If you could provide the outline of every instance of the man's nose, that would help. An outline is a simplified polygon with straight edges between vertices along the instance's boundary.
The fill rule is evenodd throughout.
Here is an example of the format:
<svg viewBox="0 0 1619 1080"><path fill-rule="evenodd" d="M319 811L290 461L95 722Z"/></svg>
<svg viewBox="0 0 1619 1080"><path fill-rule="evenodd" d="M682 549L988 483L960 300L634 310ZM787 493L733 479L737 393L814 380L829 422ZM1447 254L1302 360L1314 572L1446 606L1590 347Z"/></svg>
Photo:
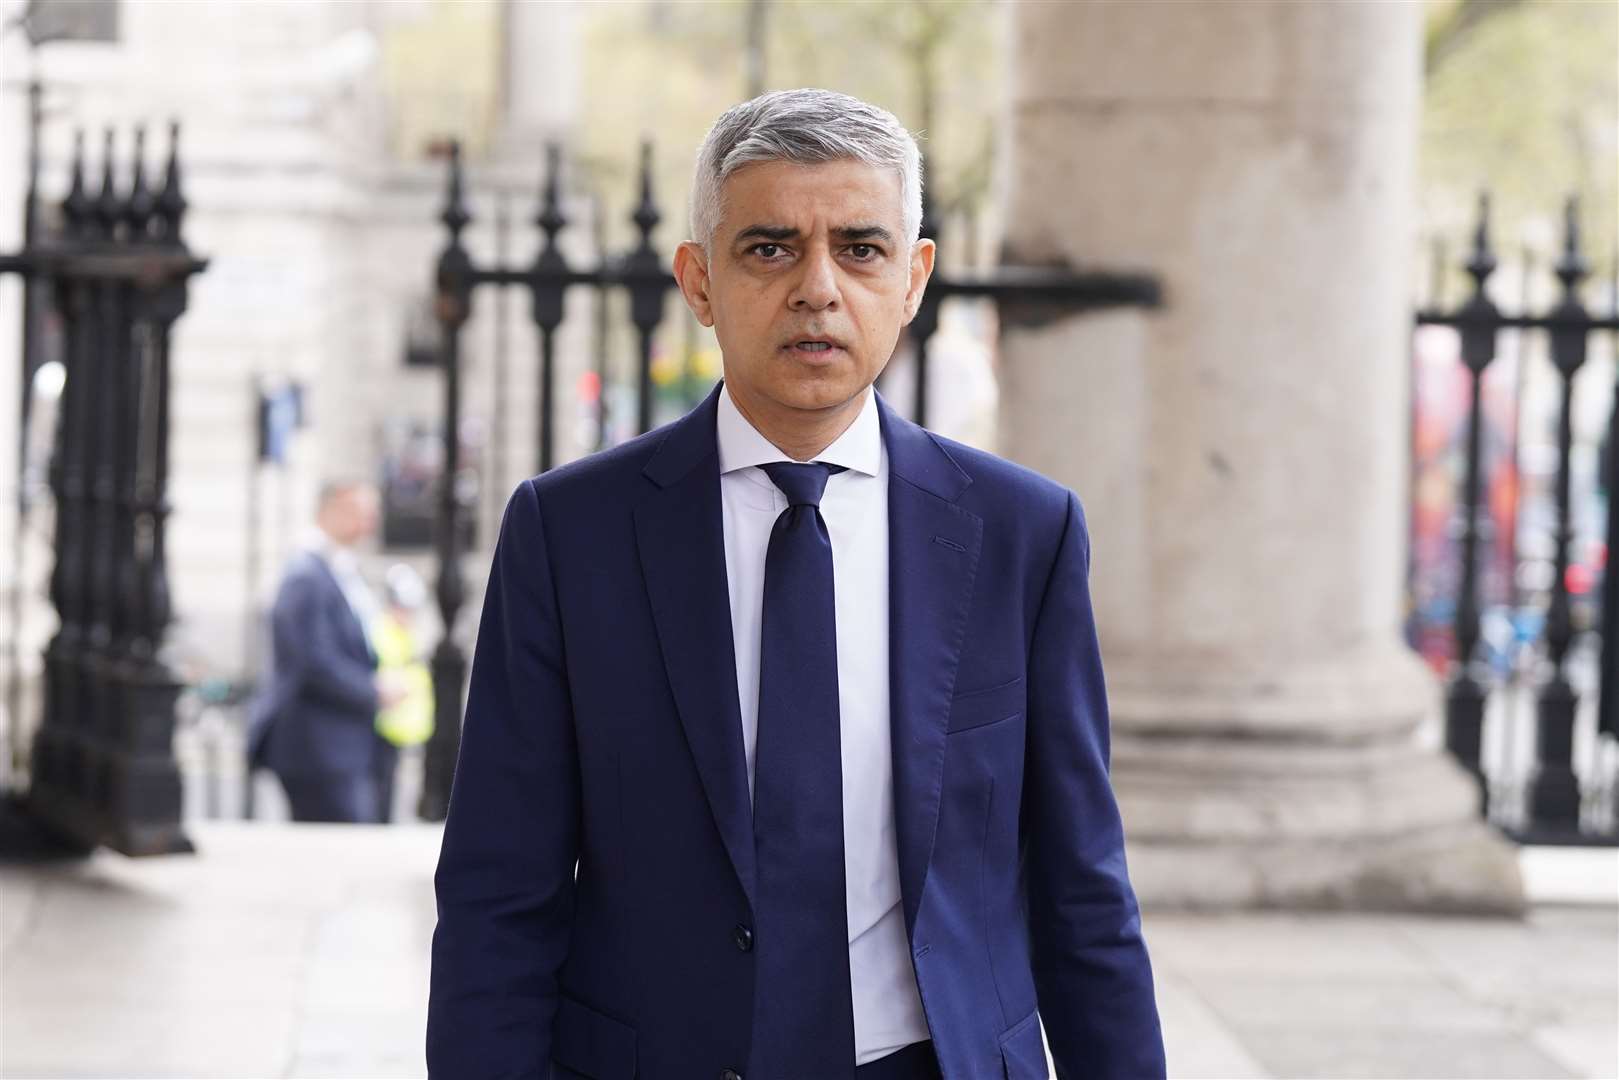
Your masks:
<svg viewBox="0 0 1619 1080"><path fill-rule="evenodd" d="M829 252L813 252L806 255L801 264L800 275L789 298L790 306L797 310L823 310L835 306L840 298L835 263Z"/></svg>

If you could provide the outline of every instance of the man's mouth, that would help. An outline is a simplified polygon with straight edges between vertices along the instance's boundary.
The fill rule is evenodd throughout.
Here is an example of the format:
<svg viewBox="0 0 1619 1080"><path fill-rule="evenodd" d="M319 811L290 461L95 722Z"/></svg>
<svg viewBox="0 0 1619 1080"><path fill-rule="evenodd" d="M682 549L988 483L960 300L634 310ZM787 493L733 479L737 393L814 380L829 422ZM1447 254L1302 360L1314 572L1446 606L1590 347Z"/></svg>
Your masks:
<svg viewBox="0 0 1619 1080"><path fill-rule="evenodd" d="M828 353L841 347L837 342L831 339L819 338L802 338L788 343L785 347L798 353L814 355Z"/></svg>

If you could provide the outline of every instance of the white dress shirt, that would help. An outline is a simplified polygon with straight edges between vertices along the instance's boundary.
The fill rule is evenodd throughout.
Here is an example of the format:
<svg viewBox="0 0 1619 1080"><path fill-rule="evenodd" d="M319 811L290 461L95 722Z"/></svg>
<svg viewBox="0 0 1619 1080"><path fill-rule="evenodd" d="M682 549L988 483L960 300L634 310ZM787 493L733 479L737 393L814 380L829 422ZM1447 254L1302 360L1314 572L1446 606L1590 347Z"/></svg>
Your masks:
<svg viewBox="0 0 1619 1080"><path fill-rule="evenodd" d="M366 639L369 650L375 655L375 644L372 638L381 608L360 570L359 559L352 549L337 543L321 530L315 528L306 542L306 547L326 564L340 588Z"/></svg>
<svg viewBox="0 0 1619 1080"><path fill-rule="evenodd" d="M868 389L864 407L852 425L815 460L848 469L830 478L820 505L833 549L848 931L857 1064L864 1064L929 1037L904 924L896 835L890 723L889 649L888 464L874 394ZM743 736L750 790L753 784L758 713L763 586L768 543L774 523L788 503L759 465L791 459L752 427L723 387L718 400L717 431L725 549Z"/></svg>

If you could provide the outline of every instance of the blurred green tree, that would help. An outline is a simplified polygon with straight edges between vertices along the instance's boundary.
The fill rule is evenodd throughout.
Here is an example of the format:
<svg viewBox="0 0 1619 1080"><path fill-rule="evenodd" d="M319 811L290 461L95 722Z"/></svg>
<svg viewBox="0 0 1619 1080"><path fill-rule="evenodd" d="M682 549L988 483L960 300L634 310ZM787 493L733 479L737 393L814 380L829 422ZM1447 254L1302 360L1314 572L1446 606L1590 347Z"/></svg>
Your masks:
<svg viewBox="0 0 1619 1080"><path fill-rule="evenodd" d="M653 138L657 149L657 185L666 216L660 247L667 248L685 235L685 200L696 148L711 121L754 89L814 85L843 91L887 107L921 137L936 205L947 212L982 202L990 189L998 117L1005 99L1005 7L990 0L867 0L829 4L815 0L746 0L718 3L678 3L665 0L593 5L586 21L581 159L590 164L586 182L601 189L609 208L628 207L635 196L629 163L638 137ZM620 212L609 223L609 242L622 243L629 235Z"/></svg>
<svg viewBox="0 0 1619 1080"><path fill-rule="evenodd" d="M1527 245L1543 268L1561 243L1561 213L1566 195L1578 194L1586 251L1595 269L1610 274L1619 198L1619 5L1609 0L1442 0L1428 5L1427 73L1421 148L1422 219L1425 231L1449 238L1453 265L1473 219L1478 191L1491 189L1493 237L1503 255L1514 256ZM1448 273L1452 299L1462 287L1453 268Z"/></svg>
<svg viewBox="0 0 1619 1080"><path fill-rule="evenodd" d="M604 200L607 240L617 248L632 237L626 216L634 201L634 144L643 136L655 141L659 201L666 212L658 243L665 251L685 234L685 199L696 146L712 119L754 89L819 84L884 104L922 137L935 205L946 213L989 204L1011 68L1007 54L1009 5L991 0L731 0L691 3L674 0L626 0L590 6L584 29L584 102L580 144L572 148L576 179ZM1563 198L1578 193L1589 250L1597 267L1607 271L1619 196L1619 6L1612 0L1429 0L1425 55L1427 84L1422 116L1420 193L1423 230L1451 237L1453 258L1471 225L1477 193L1486 186L1494 192L1495 238L1508 253L1528 243L1543 261L1555 254Z"/></svg>

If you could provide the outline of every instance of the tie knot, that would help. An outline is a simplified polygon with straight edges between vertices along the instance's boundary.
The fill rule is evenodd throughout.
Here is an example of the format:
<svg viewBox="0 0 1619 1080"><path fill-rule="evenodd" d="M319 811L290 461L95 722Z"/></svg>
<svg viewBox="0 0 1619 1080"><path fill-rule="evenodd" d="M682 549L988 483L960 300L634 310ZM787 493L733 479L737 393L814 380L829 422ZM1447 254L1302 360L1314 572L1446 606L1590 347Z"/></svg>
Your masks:
<svg viewBox="0 0 1619 1080"><path fill-rule="evenodd" d="M777 462L760 466L787 499L790 506L818 506L829 478L834 473L845 471L844 467L815 462L805 463Z"/></svg>

